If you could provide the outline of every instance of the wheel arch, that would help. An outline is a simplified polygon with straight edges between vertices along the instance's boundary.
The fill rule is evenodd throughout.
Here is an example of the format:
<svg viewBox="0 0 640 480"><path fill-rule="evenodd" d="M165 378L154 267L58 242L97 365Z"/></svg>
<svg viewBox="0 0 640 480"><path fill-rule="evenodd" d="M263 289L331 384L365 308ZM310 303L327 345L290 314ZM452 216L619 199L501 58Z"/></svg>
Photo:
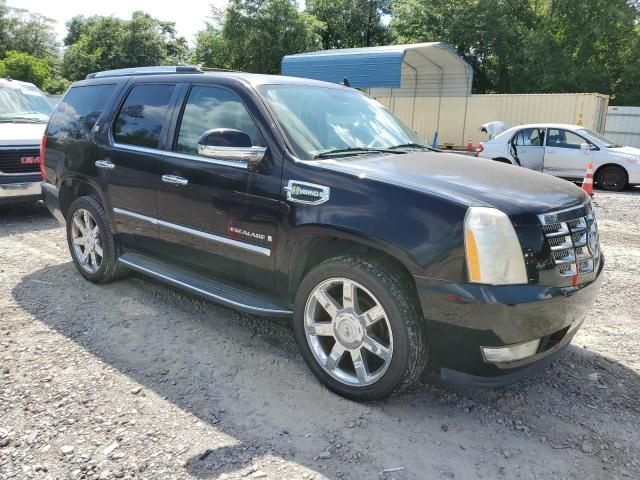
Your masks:
<svg viewBox="0 0 640 480"><path fill-rule="evenodd" d="M104 199L101 193L99 185L91 179L79 177L66 177L61 181L59 198L60 202L60 209L65 218L66 218L68 210L74 200L82 196L90 196L98 199L103 206L105 205Z"/></svg>
<svg viewBox="0 0 640 480"><path fill-rule="evenodd" d="M512 165L514 165L514 163L508 159L504 157L494 157L496 158L492 158L492 160L497 162L504 163Z"/></svg>
<svg viewBox="0 0 640 480"><path fill-rule="evenodd" d="M626 168L622 165L618 163L607 162L597 167L595 171L594 170L593 178L595 182L598 182L598 178L600 173L604 168L609 167L617 167L621 169L624 173L628 183L629 177L629 173Z"/></svg>
<svg viewBox="0 0 640 480"><path fill-rule="evenodd" d="M397 248L386 244L338 232L316 232L300 235L292 246L287 269L288 276L287 295L289 299L293 300L301 281L310 270L325 260L347 254L361 255L394 269L408 279L417 296L416 284L413 275L419 272L417 265L410 261L408 255L402 255Z"/></svg>

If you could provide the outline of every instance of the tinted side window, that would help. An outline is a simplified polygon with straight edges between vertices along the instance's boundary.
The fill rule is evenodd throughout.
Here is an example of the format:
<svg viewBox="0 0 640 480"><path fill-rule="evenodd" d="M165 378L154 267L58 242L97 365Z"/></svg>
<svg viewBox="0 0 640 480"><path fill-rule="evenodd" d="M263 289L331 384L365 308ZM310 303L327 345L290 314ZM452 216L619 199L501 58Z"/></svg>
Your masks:
<svg viewBox="0 0 640 480"><path fill-rule="evenodd" d="M197 154L198 139L206 130L218 128L227 128L240 130L248 134L252 139L254 145L262 145L256 126L240 99L233 93L222 88L212 87L194 86L191 90L185 107L180 126L176 147L176 151L191 154Z"/></svg>
<svg viewBox="0 0 640 480"><path fill-rule="evenodd" d="M170 100L175 86L164 84L143 84L134 86L129 93L116 119L114 126L114 138L116 142L150 148L159 148L160 135Z"/></svg>
<svg viewBox="0 0 640 480"><path fill-rule="evenodd" d="M86 140L99 117L116 88L115 84L96 85L73 87L69 90L57 107L50 120L47 131L47 135L60 138L65 138L77 140Z"/></svg>

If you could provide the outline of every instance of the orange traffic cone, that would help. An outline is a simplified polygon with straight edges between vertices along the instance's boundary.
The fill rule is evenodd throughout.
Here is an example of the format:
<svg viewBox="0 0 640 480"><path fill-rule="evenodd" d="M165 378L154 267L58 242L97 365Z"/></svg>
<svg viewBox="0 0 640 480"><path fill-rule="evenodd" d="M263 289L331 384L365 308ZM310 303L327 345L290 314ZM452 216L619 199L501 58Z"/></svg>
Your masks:
<svg viewBox="0 0 640 480"><path fill-rule="evenodd" d="M587 170L582 184L582 189L589 194L590 198L594 196L593 189L593 166L591 161L587 166Z"/></svg>
<svg viewBox="0 0 640 480"><path fill-rule="evenodd" d="M469 137L466 149L468 152L472 152L474 151L471 137Z"/></svg>

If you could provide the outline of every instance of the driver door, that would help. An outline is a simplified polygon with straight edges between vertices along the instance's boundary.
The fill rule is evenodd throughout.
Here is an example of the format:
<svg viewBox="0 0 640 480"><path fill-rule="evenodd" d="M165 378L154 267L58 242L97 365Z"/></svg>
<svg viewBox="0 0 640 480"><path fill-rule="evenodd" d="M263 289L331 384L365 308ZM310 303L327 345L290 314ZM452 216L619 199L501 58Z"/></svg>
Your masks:
<svg viewBox="0 0 640 480"><path fill-rule="evenodd" d="M544 171L543 170L545 150L544 145L545 128L527 128L519 131L512 140L512 149L521 166L540 172Z"/></svg>
<svg viewBox="0 0 640 480"><path fill-rule="evenodd" d="M568 130L555 128L549 128L545 151L544 172L549 174L571 179L583 178L587 167L588 163L593 161L594 155L593 150L582 151L581 145L586 143L590 145L588 141L577 134Z"/></svg>
<svg viewBox="0 0 640 480"><path fill-rule="evenodd" d="M250 171L246 163L204 157L198 154L198 138L208 129L227 128L241 130L252 138L254 146L266 146L259 129L240 98L230 89L210 84L202 85L193 84L189 87L182 106L177 108L178 116L171 146L164 152L158 208L158 232L163 251L172 262L200 272L263 290L274 289L273 273L275 249L280 205L281 162L275 162L268 149L257 171Z"/></svg>

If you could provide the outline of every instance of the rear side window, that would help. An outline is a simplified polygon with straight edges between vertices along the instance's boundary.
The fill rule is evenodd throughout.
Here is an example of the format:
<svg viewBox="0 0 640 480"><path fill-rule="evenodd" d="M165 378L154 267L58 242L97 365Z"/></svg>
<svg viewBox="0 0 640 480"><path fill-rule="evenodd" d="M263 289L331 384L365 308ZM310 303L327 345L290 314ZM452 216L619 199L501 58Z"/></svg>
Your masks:
<svg viewBox="0 0 640 480"><path fill-rule="evenodd" d="M47 131L47 136L77 140L86 140L116 88L115 84L96 85L73 87L69 90L57 107L50 119Z"/></svg>
<svg viewBox="0 0 640 480"><path fill-rule="evenodd" d="M544 142L544 130L536 128L530 128L522 130L516 135L515 140L515 144L518 146L543 146Z"/></svg>
<svg viewBox="0 0 640 480"><path fill-rule="evenodd" d="M159 146L160 136L170 100L175 86L166 84L145 84L134 86L129 93L115 121L113 134L116 142L126 144L157 149Z"/></svg>

